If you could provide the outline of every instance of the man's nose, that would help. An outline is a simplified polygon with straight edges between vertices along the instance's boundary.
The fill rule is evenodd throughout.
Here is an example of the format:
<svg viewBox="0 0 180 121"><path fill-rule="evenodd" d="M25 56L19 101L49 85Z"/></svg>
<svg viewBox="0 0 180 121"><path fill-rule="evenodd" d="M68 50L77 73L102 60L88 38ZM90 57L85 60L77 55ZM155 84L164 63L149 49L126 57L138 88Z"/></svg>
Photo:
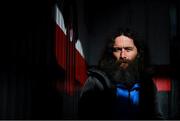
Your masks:
<svg viewBox="0 0 180 121"><path fill-rule="evenodd" d="M124 48L122 48L120 55L121 60L122 59L125 59L126 57L126 53Z"/></svg>

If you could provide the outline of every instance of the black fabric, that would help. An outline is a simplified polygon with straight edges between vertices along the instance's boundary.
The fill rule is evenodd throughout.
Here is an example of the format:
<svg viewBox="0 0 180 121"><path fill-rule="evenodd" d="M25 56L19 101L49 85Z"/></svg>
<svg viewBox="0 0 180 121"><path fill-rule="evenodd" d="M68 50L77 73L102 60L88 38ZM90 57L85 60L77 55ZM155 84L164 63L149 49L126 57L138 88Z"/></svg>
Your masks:
<svg viewBox="0 0 180 121"><path fill-rule="evenodd" d="M92 72L94 71L90 72L89 76L92 76L96 78L101 81L102 84L105 89L108 89L108 87L104 78L102 77L104 76L102 76L96 72Z"/></svg>
<svg viewBox="0 0 180 121"><path fill-rule="evenodd" d="M158 119L163 119L163 118L159 110L157 97L156 96L157 91L155 85L154 85L152 80L145 74L142 75L140 83L141 84L140 95L140 111L138 114L137 112L131 115L127 114L127 117L123 115L119 114L119 117L113 117L113 111L112 106L115 102L116 101L115 88L113 84L111 82L106 74L101 71L94 68L93 69L94 71L91 70L89 73L89 77L86 82L82 90L81 95L79 102L79 119L103 119L101 120L108 119ZM99 88L103 85L103 90ZM109 85L105 86L107 85L105 84L111 84ZM106 81L108 80L109 82Z"/></svg>

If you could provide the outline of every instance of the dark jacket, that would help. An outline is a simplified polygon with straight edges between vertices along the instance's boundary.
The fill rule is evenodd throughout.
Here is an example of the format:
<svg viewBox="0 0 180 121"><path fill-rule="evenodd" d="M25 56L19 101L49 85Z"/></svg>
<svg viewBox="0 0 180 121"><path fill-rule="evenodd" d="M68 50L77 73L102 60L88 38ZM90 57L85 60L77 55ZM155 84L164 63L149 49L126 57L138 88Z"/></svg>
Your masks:
<svg viewBox="0 0 180 121"><path fill-rule="evenodd" d="M140 92L139 106L138 111L131 111L127 113L128 110L131 110L131 105L124 110L123 108L123 104L119 106L117 105L116 107L117 97L115 92L116 88L112 82L108 77L105 72L102 71L96 68L91 68L89 71L89 76L85 83L84 87L83 87L80 95L79 106L79 119L163 119L161 115L159 110L156 92L157 91L155 86L153 82L148 76L143 74L141 77L140 85L141 85L139 92ZM114 114L118 112L121 112L117 114Z"/></svg>

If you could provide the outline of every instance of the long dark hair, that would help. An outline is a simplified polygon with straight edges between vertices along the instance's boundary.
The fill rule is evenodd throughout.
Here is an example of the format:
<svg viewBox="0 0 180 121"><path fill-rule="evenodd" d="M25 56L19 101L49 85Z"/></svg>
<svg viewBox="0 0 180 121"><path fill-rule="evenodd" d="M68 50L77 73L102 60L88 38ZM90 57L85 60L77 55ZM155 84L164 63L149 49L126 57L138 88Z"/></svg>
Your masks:
<svg viewBox="0 0 180 121"><path fill-rule="evenodd" d="M144 60L144 48L145 50L144 42L140 38L136 32L128 28L118 28L112 35L109 39L108 37L107 43L105 47L105 49L101 58L100 59L98 64L99 68L103 69L104 70L109 70L110 67L111 69L115 67L116 65L116 59L113 55L112 53L113 51L113 47L115 40L115 38L121 35L127 36L128 37L132 39L133 39L133 41L137 49L138 53L137 57L136 58L138 69L138 73L142 73L140 72L143 71L145 63Z"/></svg>

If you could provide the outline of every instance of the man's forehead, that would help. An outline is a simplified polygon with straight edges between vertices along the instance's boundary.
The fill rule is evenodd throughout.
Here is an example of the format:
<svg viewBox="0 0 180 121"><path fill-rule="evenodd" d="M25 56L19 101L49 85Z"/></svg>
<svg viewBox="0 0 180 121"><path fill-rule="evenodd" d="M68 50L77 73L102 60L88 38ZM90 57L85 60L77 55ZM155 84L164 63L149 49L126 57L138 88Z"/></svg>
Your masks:
<svg viewBox="0 0 180 121"><path fill-rule="evenodd" d="M133 39L132 39L126 36L122 35L117 37L116 36L114 46L134 46L134 42Z"/></svg>

